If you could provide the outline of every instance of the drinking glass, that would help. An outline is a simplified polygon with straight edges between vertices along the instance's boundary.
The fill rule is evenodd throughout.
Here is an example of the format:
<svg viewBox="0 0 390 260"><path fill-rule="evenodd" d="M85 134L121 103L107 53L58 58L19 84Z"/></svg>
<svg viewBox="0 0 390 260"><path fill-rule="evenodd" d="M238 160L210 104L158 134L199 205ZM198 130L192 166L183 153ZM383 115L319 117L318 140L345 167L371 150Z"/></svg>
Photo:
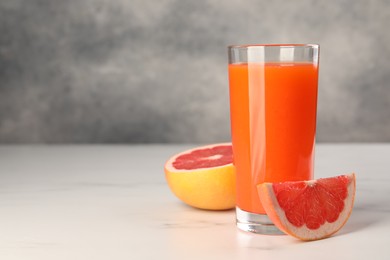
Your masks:
<svg viewBox="0 0 390 260"><path fill-rule="evenodd" d="M233 150L233 161L236 171L236 189L237 193L236 222L239 229L251 232L265 234L277 234L281 233L268 218L259 198L257 186L264 182L279 182L305 180L312 179L313 175L315 141L319 52L319 45L313 44L271 44L267 45L237 45L228 47L229 61L228 71L229 75L231 129Z"/></svg>

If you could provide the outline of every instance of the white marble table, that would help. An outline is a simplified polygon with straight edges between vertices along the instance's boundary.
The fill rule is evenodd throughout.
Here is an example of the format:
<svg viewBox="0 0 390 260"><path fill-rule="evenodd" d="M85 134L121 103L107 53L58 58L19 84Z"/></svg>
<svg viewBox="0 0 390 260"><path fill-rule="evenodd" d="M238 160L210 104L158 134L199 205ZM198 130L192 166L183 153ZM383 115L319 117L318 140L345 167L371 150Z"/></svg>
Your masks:
<svg viewBox="0 0 390 260"><path fill-rule="evenodd" d="M357 193L354 211L345 227L333 237L321 241L301 242L289 236L268 236L251 234L237 230L234 221L234 211L215 212L198 210L184 205L172 195L165 181L163 165L167 157L192 146L186 145L113 145L83 146L79 145L57 146L0 146L0 260L51 260L150 259L327 259L390 259L390 144L319 144L316 150L316 177L325 177L355 171L357 175Z"/></svg>

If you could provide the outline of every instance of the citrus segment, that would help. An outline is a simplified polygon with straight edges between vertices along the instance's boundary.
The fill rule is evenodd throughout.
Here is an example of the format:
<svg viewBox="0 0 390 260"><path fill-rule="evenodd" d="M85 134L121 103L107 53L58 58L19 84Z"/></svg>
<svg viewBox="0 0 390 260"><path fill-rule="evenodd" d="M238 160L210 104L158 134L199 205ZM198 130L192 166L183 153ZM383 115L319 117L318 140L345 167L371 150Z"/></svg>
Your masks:
<svg viewBox="0 0 390 260"><path fill-rule="evenodd" d="M265 183L258 185L258 190L261 202L267 214L278 228L286 233L303 240L312 240L325 238L330 236L339 230L347 221L352 211L354 201L356 185L355 174L351 174L315 180L275 183Z"/></svg>
<svg viewBox="0 0 390 260"><path fill-rule="evenodd" d="M209 168L219 166L221 166L232 163L232 145L218 145L220 146L215 146L207 148L199 149L188 152L177 156L173 162L173 167L180 170L190 170L204 168Z"/></svg>
<svg viewBox="0 0 390 260"><path fill-rule="evenodd" d="M185 151L170 158L166 163L164 167L166 179L172 192L182 201L191 206L198 208L212 210L223 210L235 207L235 171L232 162L232 148L231 143L223 143L204 146Z"/></svg>

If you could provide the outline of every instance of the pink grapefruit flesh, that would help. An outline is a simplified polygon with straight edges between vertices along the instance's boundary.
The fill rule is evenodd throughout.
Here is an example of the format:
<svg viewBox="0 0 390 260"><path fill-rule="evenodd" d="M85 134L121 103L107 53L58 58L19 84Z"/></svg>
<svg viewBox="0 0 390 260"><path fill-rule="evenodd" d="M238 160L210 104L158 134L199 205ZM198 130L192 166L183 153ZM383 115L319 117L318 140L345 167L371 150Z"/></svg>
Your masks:
<svg viewBox="0 0 390 260"><path fill-rule="evenodd" d="M214 167L221 166L232 163L232 146L229 144L223 144L215 146L192 150L186 153L180 155L176 157L172 164L173 167L179 170L191 170L203 168L209 168Z"/></svg>
<svg viewBox="0 0 390 260"><path fill-rule="evenodd" d="M264 183L257 186L261 202L267 214L277 227L284 232L297 238L304 240L313 240L322 239L330 236L342 228L347 221L352 211L354 201L356 186L356 179L354 173L349 175L342 175L334 177L315 180L277 183Z"/></svg>

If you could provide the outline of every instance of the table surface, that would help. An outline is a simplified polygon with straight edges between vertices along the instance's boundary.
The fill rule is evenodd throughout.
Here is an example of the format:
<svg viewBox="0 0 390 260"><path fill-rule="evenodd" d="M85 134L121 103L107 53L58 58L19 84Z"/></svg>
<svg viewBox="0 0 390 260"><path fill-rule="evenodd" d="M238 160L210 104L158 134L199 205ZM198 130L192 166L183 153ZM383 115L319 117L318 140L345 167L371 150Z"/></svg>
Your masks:
<svg viewBox="0 0 390 260"><path fill-rule="evenodd" d="M194 145L90 145L38 146L0 146L0 260L47 259L95 259L260 259L366 259L390 259L390 158L390 144L318 144L316 151L316 178L332 176L355 171L357 175L357 190L354 211L344 228L331 238L312 242L302 242L286 235L278 236L257 235L240 231L235 227L235 211L203 211L186 206L173 196L166 183L163 170L164 162L172 155Z"/></svg>

